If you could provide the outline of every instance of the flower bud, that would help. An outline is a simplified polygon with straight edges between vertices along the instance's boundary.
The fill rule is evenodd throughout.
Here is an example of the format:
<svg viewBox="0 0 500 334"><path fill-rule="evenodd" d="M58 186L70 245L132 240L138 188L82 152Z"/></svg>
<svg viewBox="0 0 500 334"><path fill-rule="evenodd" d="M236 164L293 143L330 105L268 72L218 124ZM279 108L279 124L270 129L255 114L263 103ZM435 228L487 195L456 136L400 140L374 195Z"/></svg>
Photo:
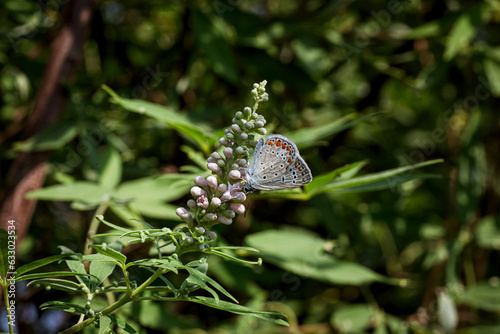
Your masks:
<svg viewBox="0 0 500 334"><path fill-rule="evenodd" d="M238 193L236 197L234 198L236 201L243 202L246 200L246 196L243 192L239 192L241 193Z"/></svg>
<svg viewBox="0 0 500 334"><path fill-rule="evenodd" d="M235 212L232 210L227 210L223 212L223 215L227 217L232 219L233 218L235 217Z"/></svg>
<svg viewBox="0 0 500 334"><path fill-rule="evenodd" d="M232 223L232 219L224 216L220 216L217 218L217 222L218 220L219 222L224 224L229 225Z"/></svg>
<svg viewBox="0 0 500 334"><path fill-rule="evenodd" d="M219 143L224 146L229 146L230 143L229 142L226 138L223 137L219 139Z"/></svg>
<svg viewBox="0 0 500 334"><path fill-rule="evenodd" d="M205 234L206 231L204 227L196 227L196 229L198 232L198 233L202 235Z"/></svg>
<svg viewBox="0 0 500 334"><path fill-rule="evenodd" d="M184 239L184 243L187 244L192 244L194 240L193 239L192 237L188 236Z"/></svg>
<svg viewBox="0 0 500 334"><path fill-rule="evenodd" d="M235 114L235 118L239 119L243 119L245 117L243 113L241 111L237 111Z"/></svg>
<svg viewBox="0 0 500 334"><path fill-rule="evenodd" d="M217 163L208 163L207 166L208 169L215 173L219 172L220 170L221 172L221 168L218 165Z"/></svg>
<svg viewBox="0 0 500 334"><path fill-rule="evenodd" d="M236 153L239 155L243 154L245 150L244 149L243 147L239 146L236 148Z"/></svg>
<svg viewBox="0 0 500 334"><path fill-rule="evenodd" d="M241 173L237 170L231 170L229 173L229 177L232 179L240 179L241 177Z"/></svg>
<svg viewBox="0 0 500 334"><path fill-rule="evenodd" d="M226 158L231 159L233 156L233 152L232 148L226 147L225 149L224 147L223 154L224 154Z"/></svg>
<svg viewBox="0 0 500 334"><path fill-rule="evenodd" d="M191 209L195 209L197 206L196 202L192 199L191 199L187 201L187 204Z"/></svg>
<svg viewBox="0 0 500 334"><path fill-rule="evenodd" d="M216 197L213 197L211 201L211 205L216 208L220 206L222 202L220 198Z"/></svg>
<svg viewBox="0 0 500 334"><path fill-rule="evenodd" d="M240 214L244 214L245 212L245 206L243 204L239 203L231 203L230 205L229 203L229 208L235 212L235 213Z"/></svg>
<svg viewBox="0 0 500 334"><path fill-rule="evenodd" d="M183 207L179 207L176 209L176 213L180 218L185 219L190 219L192 218L188 211L184 208Z"/></svg>
<svg viewBox="0 0 500 334"><path fill-rule="evenodd" d="M208 184L206 180L201 176L197 176L194 178L194 182L201 187L206 187Z"/></svg>
<svg viewBox="0 0 500 334"><path fill-rule="evenodd" d="M243 140L247 140L248 138L248 134L246 133L241 133L240 138Z"/></svg>
<svg viewBox="0 0 500 334"><path fill-rule="evenodd" d="M221 202L225 202L231 199L231 196L229 192L225 192L225 194L224 192L220 198Z"/></svg>
<svg viewBox="0 0 500 334"><path fill-rule="evenodd" d="M217 183L217 178L214 176L210 176L206 179L208 186L209 184L210 188L215 189L217 187L218 181Z"/></svg>
<svg viewBox="0 0 500 334"><path fill-rule="evenodd" d="M218 160L217 161L217 165L222 168L222 167L226 166L224 165L226 164L224 159L220 159Z"/></svg>
<svg viewBox="0 0 500 334"><path fill-rule="evenodd" d="M267 131L265 128L258 128L260 129L256 129L256 131L257 133L262 135L266 135Z"/></svg>
<svg viewBox="0 0 500 334"><path fill-rule="evenodd" d="M247 163L248 162L244 159L240 159L235 162L239 165L237 166L244 167ZM207 180L208 182L208 179Z"/></svg>
<svg viewBox="0 0 500 334"><path fill-rule="evenodd" d="M216 233L212 231L208 231L207 233L211 240L215 240L217 238L217 234Z"/></svg>
<svg viewBox="0 0 500 334"><path fill-rule="evenodd" d="M207 213L205 216L205 218L209 221L215 221L217 218L218 217L217 214L213 213Z"/></svg>
<svg viewBox="0 0 500 334"><path fill-rule="evenodd" d="M215 163L216 161L214 158L210 157L208 157L207 162L210 163Z"/></svg>
<svg viewBox="0 0 500 334"><path fill-rule="evenodd" d="M192 195L192 196L199 197L205 195L205 191L199 187L197 186L193 186L190 191Z"/></svg>
<svg viewBox="0 0 500 334"><path fill-rule="evenodd" d="M225 184L221 184L218 186L218 190L223 193L227 191L227 185Z"/></svg>
<svg viewBox="0 0 500 334"><path fill-rule="evenodd" d="M256 121L254 124L256 128L260 128L264 127L264 123L261 121Z"/></svg>
<svg viewBox="0 0 500 334"><path fill-rule="evenodd" d="M214 160L218 160L222 158L222 156L217 152L213 152L211 155L211 156Z"/></svg>
<svg viewBox="0 0 500 334"><path fill-rule="evenodd" d="M245 128L248 129L252 129L254 126L253 122L248 122L246 123L245 124Z"/></svg>
<svg viewBox="0 0 500 334"><path fill-rule="evenodd" d="M228 133L227 135L226 133L226 138L229 139L234 139L234 134L232 133ZM228 146L227 144L226 146Z"/></svg>
<svg viewBox="0 0 500 334"><path fill-rule="evenodd" d="M231 165L231 170L235 170L239 169L239 165L235 163Z"/></svg>
<svg viewBox="0 0 500 334"><path fill-rule="evenodd" d="M252 111L253 110L249 107L245 107L243 111L245 115L245 116L249 117L251 115Z"/></svg>
<svg viewBox="0 0 500 334"><path fill-rule="evenodd" d="M234 132L237 133L241 132L241 129L238 124L232 124L231 127Z"/></svg>

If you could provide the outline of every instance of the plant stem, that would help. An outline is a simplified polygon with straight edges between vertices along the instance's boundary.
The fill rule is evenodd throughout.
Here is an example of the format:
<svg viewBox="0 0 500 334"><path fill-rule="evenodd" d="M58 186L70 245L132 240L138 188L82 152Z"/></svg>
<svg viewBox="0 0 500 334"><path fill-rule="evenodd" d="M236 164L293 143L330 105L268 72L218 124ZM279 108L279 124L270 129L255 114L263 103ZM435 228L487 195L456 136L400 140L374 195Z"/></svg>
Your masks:
<svg viewBox="0 0 500 334"><path fill-rule="evenodd" d="M107 209L109 205L109 199L105 201L104 201L99 205L89 226L88 233L87 231L87 236L83 252L84 255L89 255L91 252L91 248L89 247L91 243L91 239L90 238L91 236L96 234L99 226L100 225L100 221L95 217L101 214L102 216Z"/></svg>
<svg viewBox="0 0 500 334"><path fill-rule="evenodd" d="M4 296L5 306L7 314L7 317L9 329L9 333L12 334L14 333L13 328L14 325L11 316L11 312L9 307L8 288L10 284L9 283L8 278L5 283L7 283L1 287L3 287L3 292Z"/></svg>

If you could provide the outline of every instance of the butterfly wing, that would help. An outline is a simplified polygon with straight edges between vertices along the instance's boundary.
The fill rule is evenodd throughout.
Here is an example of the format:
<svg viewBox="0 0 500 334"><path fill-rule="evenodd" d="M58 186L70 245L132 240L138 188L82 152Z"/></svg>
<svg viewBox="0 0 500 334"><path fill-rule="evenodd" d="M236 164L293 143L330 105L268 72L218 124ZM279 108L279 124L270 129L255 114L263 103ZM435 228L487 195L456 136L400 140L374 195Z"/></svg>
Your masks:
<svg viewBox="0 0 500 334"><path fill-rule="evenodd" d="M298 187L308 183L312 180L312 174L304 161L300 156L297 148L293 142L284 136L278 135L271 135L260 145L260 141L255 150L254 156L251 163L248 181L249 186L254 189L265 190L269 190L288 189Z"/></svg>

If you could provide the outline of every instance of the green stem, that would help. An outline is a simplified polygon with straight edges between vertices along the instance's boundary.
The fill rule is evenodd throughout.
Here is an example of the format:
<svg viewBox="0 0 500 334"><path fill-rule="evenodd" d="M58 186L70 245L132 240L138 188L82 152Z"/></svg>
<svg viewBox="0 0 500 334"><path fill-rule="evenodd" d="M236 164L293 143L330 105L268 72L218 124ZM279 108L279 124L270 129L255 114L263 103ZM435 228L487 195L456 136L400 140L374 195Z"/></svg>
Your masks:
<svg viewBox="0 0 500 334"><path fill-rule="evenodd" d="M68 334L77 332L82 330L86 327L90 325L95 319L95 317L94 317L86 320L67 329L58 333L59 334Z"/></svg>
<svg viewBox="0 0 500 334"><path fill-rule="evenodd" d="M10 305L8 295L8 288L10 285L8 279L7 279L5 283L7 284L3 285L3 290L5 305L6 310L7 314L8 323L9 329L9 333L12 334L14 333L13 328L14 325L11 316L11 312L9 306Z"/></svg>
<svg viewBox="0 0 500 334"><path fill-rule="evenodd" d="M109 206L109 200L105 200L107 201L102 202L96 210L96 211L88 229L87 236L83 252L85 256L91 254L91 248L89 247L92 241L91 240L91 236L95 235L101 222L95 217L101 214L102 216Z"/></svg>

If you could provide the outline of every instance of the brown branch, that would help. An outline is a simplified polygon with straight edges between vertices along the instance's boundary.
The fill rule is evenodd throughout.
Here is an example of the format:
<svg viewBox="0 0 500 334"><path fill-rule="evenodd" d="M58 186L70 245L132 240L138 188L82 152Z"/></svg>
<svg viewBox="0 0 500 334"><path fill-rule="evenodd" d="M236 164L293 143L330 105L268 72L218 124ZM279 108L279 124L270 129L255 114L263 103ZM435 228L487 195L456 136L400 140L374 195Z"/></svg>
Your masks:
<svg viewBox="0 0 500 334"><path fill-rule="evenodd" d="M81 56L84 42L86 38L94 6L97 0L71 0L65 8L60 29L57 33L51 46L51 52L34 105L32 113L29 117L25 131L25 137L28 138L60 120L67 101L67 95L62 84L71 80L75 75ZM0 226L6 228L9 220L14 219L18 238L20 241L25 235L29 226L36 204L36 200L27 200L25 196L27 192L40 188L44 182L48 152L28 152L19 154L14 161L8 173L6 194L1 205L0 218Z"/></svg>

